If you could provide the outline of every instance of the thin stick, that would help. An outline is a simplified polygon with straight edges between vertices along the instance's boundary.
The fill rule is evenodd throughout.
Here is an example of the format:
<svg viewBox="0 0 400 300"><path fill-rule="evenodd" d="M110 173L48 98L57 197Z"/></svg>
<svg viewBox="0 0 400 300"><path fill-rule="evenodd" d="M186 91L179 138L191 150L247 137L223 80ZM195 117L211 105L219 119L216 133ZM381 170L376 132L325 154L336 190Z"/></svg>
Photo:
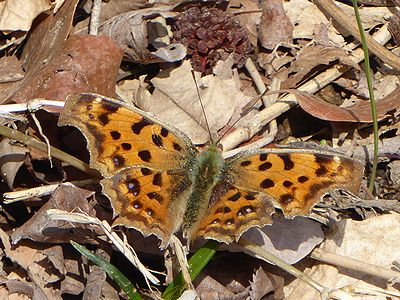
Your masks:
<svg viewBox="0 0 400 300"><path fill-rule="evenodd" d="M52 184L50 185L42 186L28 189L24 190L11 192L7 192L3 194L3 203L8 204L20 201L27 200L31 200L35 198L49 195L53 193L61 184ZM62 184L68 184L76 186L83 186L95 183L99 180L89 179L87 180L65 182ZM42 199L39 200L42 201Z"/></svg>
<svg viewBox="0 0 400 300"><path fill-rule="evenodd" d="M266 251L259 246L241 237L238 243L246 249L254 253L257 257L275 265L279 267L297 278L302 280L309 285L318 291L323 299L329 299L328 295L331 291L331 289L323 286L318 283L304 273L295 268L279 258Z"/></svg>
<svg viewBox="0 0 400 300"><path fill-rule="evenodd" d="M99 24L100 14L101 10L101 6L102 0L94 0L91 12L90 24L89 33L91 35L96 35L98 34Z"/></svg>
<svg viewBox="0 0 400 300"><path fill-rule="evenodd" d="M0 126L0 134L7 137L18 141L26 145L26 146L34 148L41 151L45 153L47 152L47 145L44 143L34 138L24 134L18 131L4 126ZM78 159L50 145L50 150L51 156L61 160L68 163L78 169L96 178L100 178L98 171L91 169L89 165Z"/></svg>
<svg viewBox="0 0 400 300"><path fill-rule="evenodd" d="M361 261L357 260L347 257L324 251L324 250L316 248L311 252L310 257L316 260L328 263L329 264L342 267L348 269L374 276L381 278L388 281L400 281L400 272L399 272Z"/></svg>

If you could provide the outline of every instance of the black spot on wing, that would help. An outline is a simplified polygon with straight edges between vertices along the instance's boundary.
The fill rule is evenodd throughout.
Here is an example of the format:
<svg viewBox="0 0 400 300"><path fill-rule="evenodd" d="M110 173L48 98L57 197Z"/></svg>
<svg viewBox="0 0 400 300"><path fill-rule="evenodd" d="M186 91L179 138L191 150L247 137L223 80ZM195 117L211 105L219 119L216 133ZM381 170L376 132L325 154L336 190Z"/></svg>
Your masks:
<svg viewBox="0 0 400 300"><path fill-rule="evenodd" d="M129 143L122 143L121 145L122 149L125 149L123 150L128 151L132 149L132 145Z"/></svg>
<svg viewBox="0 0 400 300"><path fill-rule="evenodd" d="M249 166L251 163L251 161L243 161L239 164L244 167L246 166Z"/></svg>
<svg viewBox="0 0 400 300"><path fill-rule="evenodd" d="M136 196L140 193L141 187L140 188L140 183L137 179L129 177L128 177L126 181L126 185L128 189L129 192Z"/></svg>
<svg viewBox="0 0 400 300"><path fill-rule="evenodd" d="M182 147L178 144L175 142L173 144L173 148L177 151L181 151L182 149Z"/></svg>
<svg viewBox="0 0 400 300"><path fill-rule="evenodd" d="M265 189L274 187L275 184L274 183L271 179L267 178L263 180L260 185L261 188Z"/></svg>
<svg viewBox="0 0 400 300"><path fill-rule="evenodd" d="M144 118L142 120L136 123L133 123L131 127L132 131L136 134L140 134L143 128L152 124L154 124Z"/></svg>
<svg viewBox="0 0 400 300"><path fill-rule="evenodd" d="M109 118L108 114L109 115L108 113L103 113L99 115L98 118L99 123L104 126L108 124L110 122Z"/></svg>
<svg viewBox="0 0 400 300"><path fill-rule="evenodd" d="M279 202L284 206L288 205L288 204L294 200L294 198L292 194L284 194L279 197Z"/></svg>
<svg viewBox="0 0 400 300"><path fill-rule="evenodd" d="M301 183L307 182L309 179L307 176L299 176L298 178L298 182Z"/></svg>
<svg viewBox="0 0 400 300"><path fill-rule="evenodd" d="M284 164L284 170L290 170L294 168L294 164L292 160L291 159L289 154L278 154L278 158L279 156L282 160Z"/></svg>
<svg viewBox="0 0 400 300"><path fill-rule="evenodd" d="M113 140L118 140L122 137L121 136L120 132L116 131L111 131L110 134Z"/></svg>
<svg viewBox="0 0 400 300"><path fill-rule="evenodd" d="M125 158L122 156L118 154L117 154L113 156L112 159L113 164L117 167L123 166L125 163Z"/></svg>
<svg viewBox="0 0 400 300"><path fill-rule="evenodd" d="M121 105L116 104L108 102L102 101L101 104L102 109L108 112L109 113L116 113L121 106Z"/></svg>
<svg viewBox="0 0 400 300"><path fill-rule="evenodd" d="M145 162L149 162L151 159L151 155L149 151L147 150L142 150L138 152L138 155L141 160Z"/></svg>
<svg viewBox="0 0 400 300"><path fill-rule="evenodd" d="M161 173L158 173L154 175L153 180L153 185L158 186L160 186L161 188L162 184L162 178Z"/></svg>
<svg viewBox="0 0 400 300"><path fill-rule="evenodd" d="M166 137L168 136L169 132L166 128L162 127L164 128L162 128L160 134L161 132L161 136Z"/></svg>
<svg viewBox="0 0 400 300"><path fill-rule="evenodd" d="M152 136L152 140L155 145L159 147L163 147L163 141L160 135L156 134L153 134Z"/></svg>
<svg viewBox="0 0 400 300"><path fill-rule="evenodd" d="M260 171L264 171L270 169L272 167L272 163L268 162L266 162L262 164L261 165L260 164L258 168Z"/></svg>

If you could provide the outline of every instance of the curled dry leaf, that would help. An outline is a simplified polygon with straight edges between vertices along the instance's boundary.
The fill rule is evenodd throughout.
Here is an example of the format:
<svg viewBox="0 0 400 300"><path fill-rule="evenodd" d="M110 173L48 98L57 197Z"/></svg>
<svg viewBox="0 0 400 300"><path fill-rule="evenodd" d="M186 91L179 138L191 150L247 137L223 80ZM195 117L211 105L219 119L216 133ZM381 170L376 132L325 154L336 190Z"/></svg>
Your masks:
<svg viewBox="0 0 400 300"><path fill-rule="evenodd" d="M262 267L259 267L253 275L253 279L250 283L251 288L249 293L252 300L259 300L264 299L263 297L269 293L274 292L275 299L279 299L278 293L283 295L284 278L270 273L266 273Z"/></svg>
<svg viewBox="0 0 400 300"><path fill-rule="evenodd" d="M367 123L372 122L371 110L369 101L360 101L349 107L339 107L321 100L316 96L309 93L297 90L281 90L283 91L291 93L296 97L300 105L305 111L314 116L323 120L341 122L363 122ZM400 104L400 87L376 103L377 111L377 119L381 120L389 116L397 114L399 112Z"/></svg>
<svg viewBox="0 0 400 300"><path fill-rule="evenodd" d="M65 243L72 239L78 240L83 243L86 242L94 242L96 234L96 229L88 225L80 224L74 224L65 221L49 220L46 212L50 209L58 209L71 212L78 210L91 216L95 216L95 212L93 208L94 204L92 202L88 202L87 198L93 196L94 192L78 188L71 185L62 184L52 195L48 202L40 208L38 212L30 219L12 233L11 238L14 245L22 239L30 239L38 242Z"/></svg>
<svg viewBox="0 0 400 300"><path fill-rule="evenodd" d="M1 175L7 184L9 188L13 187L14 180L17 173L19 169L23 164L25 160L26 154L28 152L27 148L16 145L11 144L11 139L5 138L0 141L0 167Z"/></svg>
<svg viewBox="0 0 400 300"><path fill-rule="evenodd" d="M125 55L132 62L145 64L159 62L174 62L183 59L186 55L186 48L182 45L178 43L171 44L170 39L172 35L169 24L167 25L166 19L175 16L175 13L164 11L171 8L165 7L162 9L147 9L132 11L118 15L109 20L101 25L99 29L99 33L103 33L111 36L118 45L124 49ZM149 51L149 49L154 49L154 51Z"/></svg>
<svg viewBox="0 0 400 300"><path fill-rule="evenodd" d="M273 216L273 223L262 228L253 228L243 234L244 238L258 245L291 265L299 261L308 255L314 248L316 246L322 242L324 237L320 224L312 220L302 217L297 217L293 219L287 219L281 216ZM234 243L226 247L230 251L243 251L243 248L238 248ZM254 253L245 251L248 254L254 256Z"/></svg>
<svg viewBox="0 0 400 300"><path fill-rule="evenodd" d="M35 75L26 80L16 94L12 96L11 100L20 101L26 101L33 98L45 98L55 100L64 100L70 94L82 92L94 92L113 97L115 96L115 83L123 52L108 36L77 35L69 38L62 49L51 60L45 67L38 70Z"/></svg>

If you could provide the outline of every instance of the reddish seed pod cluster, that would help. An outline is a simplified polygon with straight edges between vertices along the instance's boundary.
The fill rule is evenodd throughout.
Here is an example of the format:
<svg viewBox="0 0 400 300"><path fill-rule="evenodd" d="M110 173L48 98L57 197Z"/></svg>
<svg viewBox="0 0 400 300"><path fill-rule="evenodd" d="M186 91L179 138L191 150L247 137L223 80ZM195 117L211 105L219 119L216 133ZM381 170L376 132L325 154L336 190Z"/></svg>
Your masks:
<svg viewBox="0 0 400 300"><path fill-rule="evenodd" d="M206 74L211 72L213 66L220 60L224 60L232 53L234 53L235 62L239 68L244 64L247 54L251 52L252 48L246 31L233 16L217 8L197 7L192 7L181 14L174 25L174 42L181 43L187 47L188 53L191 58L192 65L195 70Z"/></svg>

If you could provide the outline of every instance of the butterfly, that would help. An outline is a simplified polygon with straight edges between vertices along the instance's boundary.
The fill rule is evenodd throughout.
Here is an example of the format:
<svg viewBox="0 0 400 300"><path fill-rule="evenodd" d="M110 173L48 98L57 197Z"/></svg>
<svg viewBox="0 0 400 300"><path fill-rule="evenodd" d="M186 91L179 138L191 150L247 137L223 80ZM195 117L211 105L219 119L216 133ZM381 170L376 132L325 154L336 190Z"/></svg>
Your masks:
<svg viewBox="0 0 400 300"><path fill-rule="evenodd" d="M272 148L241 152L225 160L215 144L200 152L184 133L154 116L137 108L128 106L121 101L90 93L69 95L59 119L59 125L71 125L77 127L87 139L91 167L99 170L104 178L101 182L103 192L110 200L116 216L114 224L138 229L144 236L155 235L161 240L162 249L168 245L173 234L181 230L188 242L200 237L228 243L238 240L245 231L252 227L260 227L271 223L271 214L279 207L288 218L300 215L307 215L324 194L335 189L346 189L354 193L358 191L363 173L363 166L358 162L335 152L320 150Z"/></svg>

